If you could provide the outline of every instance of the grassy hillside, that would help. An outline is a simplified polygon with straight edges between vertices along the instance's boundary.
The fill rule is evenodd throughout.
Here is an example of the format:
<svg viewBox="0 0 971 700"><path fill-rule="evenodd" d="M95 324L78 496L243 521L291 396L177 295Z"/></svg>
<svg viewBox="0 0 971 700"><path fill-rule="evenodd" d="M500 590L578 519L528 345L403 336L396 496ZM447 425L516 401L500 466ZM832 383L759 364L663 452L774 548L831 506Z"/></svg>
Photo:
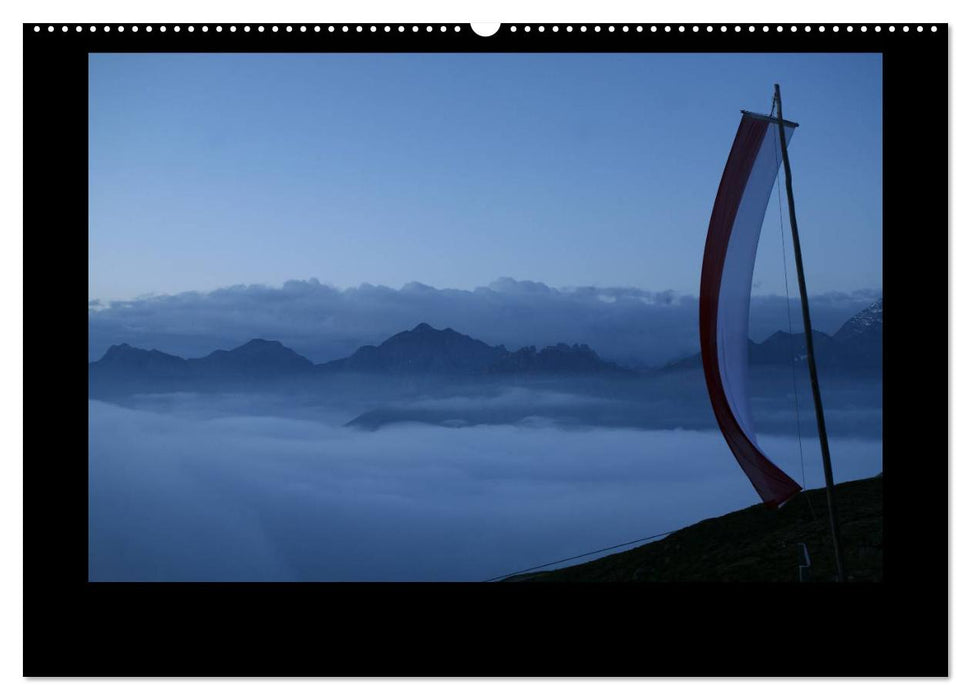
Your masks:
<svg viewBox="0 0 971 700"><path fill-rule="evenodd" d="M827 513L825 489L802 492L784 507L775 510L759 505L701 522L673 533L662 540L576 566L511 577L505 581L557 581L580 582L635 581L654 582L706 581L739 582L769 581L790 582L799 580L800 542L807 545L811 560L810 581L835 581L835 566ZM881 581L883 565L882 476L839 484L834 489L840 525L846 570L849 581Z"/></svg>

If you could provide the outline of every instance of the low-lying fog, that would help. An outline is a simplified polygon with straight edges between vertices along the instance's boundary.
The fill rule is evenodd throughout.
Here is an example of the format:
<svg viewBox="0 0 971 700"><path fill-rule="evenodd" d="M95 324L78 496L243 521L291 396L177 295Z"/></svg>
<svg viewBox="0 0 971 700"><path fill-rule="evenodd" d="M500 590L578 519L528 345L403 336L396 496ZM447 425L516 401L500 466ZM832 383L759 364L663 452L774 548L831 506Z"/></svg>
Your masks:
<svg viewBox="0 0 971 700"><path fill-rule="evenodd" d="M757 496L715 428L706 396L676 387L654 393L654 403L606 386L573 393L555 385L482 387L459 394L414 389L383 396L363 392L353 401L336 391L328 396L196 394L142 395L117 403L89 401L90 580L476 581L676 528L757 503ZM872 476L882 471L879 385L842 386L830 385L834 432L831 443L837 482ZM798 481L803 481L792 399L755 396L753 409L763 431L761 446ZM818 443L810 435L813 419L806 392L800 395L803 457L808 488L822 486Z"/></svg>

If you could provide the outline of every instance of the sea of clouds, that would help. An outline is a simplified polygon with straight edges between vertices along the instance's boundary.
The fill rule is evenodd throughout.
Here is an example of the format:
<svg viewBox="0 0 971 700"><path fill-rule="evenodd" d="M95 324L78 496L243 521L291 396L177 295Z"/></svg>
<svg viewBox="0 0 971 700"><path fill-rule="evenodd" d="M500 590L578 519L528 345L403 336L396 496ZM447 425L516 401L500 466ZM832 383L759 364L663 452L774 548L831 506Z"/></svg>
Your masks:
<svg viewBox="0 0 971 700"><path fill-rule="evenodd" d="M758 498L717 431L592 428L564 430L538 416L514 424L454 428L412 424L391 425L370 433L342 426L351 414L333 407L292 408L270 398L186 395L143 397L136 406L89 401L89 578L99 581L477 581L669 530L757 503ZM874 476L883 469L881 440L843 436L830 442L838 481ZM792 434L763 437L762 448L801 482L799 442ZM808 487L822 486L817 444L802 445Z"/></svg>

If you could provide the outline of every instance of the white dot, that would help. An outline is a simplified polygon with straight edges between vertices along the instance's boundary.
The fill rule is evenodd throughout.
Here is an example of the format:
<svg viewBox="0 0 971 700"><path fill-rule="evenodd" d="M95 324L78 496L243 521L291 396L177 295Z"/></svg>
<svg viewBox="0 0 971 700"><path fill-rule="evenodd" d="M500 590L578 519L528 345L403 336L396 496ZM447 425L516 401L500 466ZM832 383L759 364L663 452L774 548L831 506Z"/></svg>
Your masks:
<svg viewBox="0 0 971 700"><path fill-rule="evenodd" d="M82 27L79 25L77 26L76 27L76 32L80 32L82 31Z"/></svg>
<svg viewBox="0 0 971 700"><path fill-rule="evenodd" d="M683 33L685 28L684 27L683 25L682 25L678 27L678 31Z"/></svg>
<svg viewBox="0 0 971 700"><path fill-rule="evenodd" d="M831 29L834 33L838 33L840 29L840 27L839 26L835 26Z"/></svg>
<svg viewBox="0 0 971 700"><path fill-rule="evenodd" d="M216 27L216 31L218 32L222 32L223 30L222 26L221 25L217 25Z"/></svg>
<svg viewBox="0 0 971 700"><path fill-rule="evenodd" d="M358 25L356 28L356 31L360 33L360 32L364 31L363 30L362 26Z"/></svg>
<svg viewBox="0 0 971 700"><path fill-rule="evenodd" d="M539 32L543 32L545 31L545 27L543 26L539 26L538 29ZM613 28L611 28L611 31L613 31Z"/></svg>
<svg viewBox="0 0 971 700"><path fill-rule="evenodd" d="M573 27L571 26L567 26L566 29L567 32L571 32L573 31Z"/></svg>
<svg viewBox="0 0 971 700"><path fill-rule="evenodd" d="M778 25L777 28L777 32L781 32L783 31L783 27L780 25Z"/></svg>
<svg viewBox="0 0 971 700"><path fill-rule="evenodd" d="M443 25L440 27L440 31L444 33L445 32L447 31L447 27Z"/></svg>
<svg viewBox="0 0 971 700"><path fill-rule="evenodd" d="M234 25L230 27L230 31L232 32L236 32L237 31L237 27Z"/></svg>
<svg viewBox="0 0 971 700"><path fill-rule="evenodd" d="M277 32L279 31L279 27L276 25L275 25L271 28L273 32Z"/></svg>
<svg viewBox="0 0 971 700"><path fill-rule="evenodd" d="M818 31L821 32L821 33L826 31L826 28L822 25L818 27Z"/></svg>
<svg viewBox="0 0 971 700"><path fill-rule="evenodd" d="M125 29L124 26L119 26L117 29L118 32L122 32L123 33ZM191 32L191 27L190 30Z"/></svg>
<svg viewBox="0 0 971 700"><path fill-rule="evenodd" d="M811 27L807 25L804 29L805 32L811 32Z"/></svg>
<svg viewBox="0 0 971 700"><path fill-rule="evenodd" d="M531 31L531 27L528 25L524 27L524 31L526 32L530 32ZM599 28L596 30L599 31Z"/></svg>
<svg viewBox="0 0 971 700"><path fill-rule="evenodd" d="M608 31L610 32L614 32L615 30L614 26L610 25L612 26L608 26Z"/></svg>
<svg viewBox="0 0 971 700"><path fill-rule="evenodd" d="M555 25L551 28L553 32L557 32L559 31L559 27Z"/></svg>
<svg viewBox="0 0 971 700"><path fill-rule="evenodd" d="M454 28L455 33L456 32L459 32L461 30L460 26L456 25Z"/></svg>
<svg viewBox="0 0 971 700"><path fill-rule="evenodd" d="M851 33L853 31L853 27L852 26L848 26L846 29L846 31Z"/></svg>
<svg viewBox="0 0 971 700"><path fill-rule="evenodd" d="M307 31L307 27L305 25L301 25L300 30L303 34L304 33Z"/></svg>
<svg viewBox="0 0 971 700"><path fill-rule="evenodd" d="M264 26L260 25L262 26L258 26L258 32L264 32L265 30Z"/></svg>
<svg viewBox="0 0 971 700"><path fill-rule="evenodd" d="M752 33L756 31L756 29L754 26L750 25L749 28L749 32Z"/></svg>
<svg viewBox="0 0 971 700"><path fill-rule="evenodd" d="M629 32L629 27L625 25L622 29L623 32Z"/></svg>
<svg viewBox="0 0 971 700"><path fill-rule="evenodd" d="M63 26L62 27L62 32L66 32L68 31L68 27L65 25Z"/></svg>
<svg viewBox="0 0 971 700"><path fill-rule="evenodd" d="M741 27L737 25L735 27L735 32L741 32Z"/></svg>
<svg viewBox="0 0 971 700"><path fill-rule="evenodd" d="M399 26L398 29L399 32L404 32L405 30L405 28L403 26Z"/></svg>
<svg viewBox="0 0 971 700"><path fill-rule="evenodd" d="M595 26L594 28L595 32L599 32L601 31L601 27L599 26Z"/></svg>
<svg viewBox="0 0 971 700"><path fill-rule="evenodd" d="M370 30L372 33L377 32L377 28L375 25L371 25L370 28Z"/></svg>
<svg viewBox="0 0 971 700"><path fill-rule="evenodd" d="M391 30L390 26L386 25L384 28L385 33L386 32L390 32Z"/></svg>
<svg viewBox="0 0 971 700"><path fill-rule="evenodd" d="M710 33L713 32L713 27L711 26L707 26L706 29L706 31Z"/></svg>
<svg viewBox="0 0 971 700"><path fill-rule="evenodd" d="M918 26L917 29L918 32L923 32L923 26Z"/></svg>
<svg viewBox="0 0 971 700"><path fill-rule="evenodd" d="M180 26L176 25L175 27L174 25L173 31L179 33L181 30Z"/></svg>
<svg viewBox="0 0 971 700"><path fill-rule="evenodd" d="M874 31L877 32L883 31L882 30L882 28L878 25L874 27Z"/></svg>
<svg viewBox="0 0 971 700"><path fill-rule="evenodd" d="M797 27L793 25L792 27L791 25L791 30L792 32L796 32L797 31Z"/></svg>
<svg viewBox="0 0 971 700"><path fill-rule="evenodd" d="M863 32L867 32L868 30L868 29L865 25L860 27L860 31Z"/></svg>
<svg viewBox="0 0 971 700"><path fill-rule="evenodd" d="M321 27L319 25L315 25L314 27L314 31L315 33L319 33L321 31Z"/></svg>
<svg viewBox="0 0 971 700"><path fill-rule="evenodd" d="M110 32L111 29L110 26L106 26L102 29L106 32ZM95 31L97 29L93 26L91 26L91 31Z"/></svg>
<svg viewBox="0 0 971 700"><path fill-rule="evenodd" d="M251 31L251 27L248 25L247 25L243 27L243 31L245 32L249 32Z"/></svg>
<svg viewBox="0 0 971 700"><path fill-rule="evenodd" d="M40 27L36 25L35 24L34 31L36 32L40 32Z"/></svg>
<svg viewBox="0 0 971 700"><path fill-rule="evenodd" d="M418 32L419 31L419 27L416 25L412 27L412 31L414 32Z"/></svg>
<svg viewBox="0 0 971 700"><path fill-rule="evenodd" d="M895 32L895 28L894 26L890 26L888 30L891 32Z"/></svg>
<svg viewBox="0 0 971 700"><path fill-rule="evenodd" d="M763 26L763 32L767 32L769 31L769 27L767 26Z"/></svg>
<svg viewBox="0 0 971 700"><path fill-rule="evenodd" d="M166 33L167 29L165 25L161 25L163 26L160 26L159 31L164 33L165 31Z"/></svg>
<svg viewBox="0 0 971 700"><path fill-rule="evenodd" d="M909 32L909 26L904 26L903 29L904 32Z"/></svg>
<svg viewBox="0 0 971 700"><path fill-rule="evenodd" d="M667 24L664 28L665 33L666 32L670 32L671 31L671 27L668 25Z"/></svg>
<svg viewBox="0 0 971 700"><path fill-rule="evenodd" d="M292 26L288 25L285 27L285 31L289 33L292 33Z"/></svg>
<svg viewBox="0 0 971 700"><path fill-rule="evenodd" d="M932 32L937 32L937 28L936 26L932 26L931 29Z"/></svg>
<svg viewBox="0 0 971 700"><path fill-rule="evenodd" d="M53 32L54 31L54 27L52 26L48 26L48 30L49 32Z"/></svg>
<svg viewBox="0 0 971 700"><path fill-rule="evenodd" d="M342 32L348 32L348 28L345 24L345 26L342 26Z"/></svg>
<svg viewBox="0 0 971 700"><path fill-rule="evenodd" d="M516 26L511 26L510 28L510 32L516 32L517 30Z"/></svg>
<svg viewBox="0 0 971 700"><path fill-rule="evenodd" d="M585 32L587 31L587 27L585 26L581 26L580 29L581 32Z"/></svg>

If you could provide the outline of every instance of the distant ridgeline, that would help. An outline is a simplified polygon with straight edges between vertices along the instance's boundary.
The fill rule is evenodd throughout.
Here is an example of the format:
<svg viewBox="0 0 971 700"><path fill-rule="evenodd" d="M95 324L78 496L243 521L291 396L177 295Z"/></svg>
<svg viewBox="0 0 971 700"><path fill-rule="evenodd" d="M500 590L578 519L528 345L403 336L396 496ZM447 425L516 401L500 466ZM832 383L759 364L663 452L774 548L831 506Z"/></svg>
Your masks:
<svg viewBox="0 0 971 700"><path fill-rule="evenodd" d="M348 357L317 365L277 341L254 339L232 350L217 350L202 358L187 359L155 350L144 350L125 344L111 346L101 359L89 364L89 394L140 392L192 391L204 387L268 383L283 380L348 374L473 376L486 377L539 376L587 376L616 377L633 376L639 373L605 360L585 344L560 344L538 349L531 345L512 352L501 345L493 346L450 329L438 330L425 323L395 335L376 346L364 345ZM882 299L848 320L834 336L813 332L819 363L823 366L852 369L878 368L882 367ZM753 365L786 365L805 358L804 335L778 332L761 343L750 343L750 358ZM700 368L700 354L667 365L662 372Z"/></svg>
<svg viewBox="0 0 971 700"><path fill-rule="evenodd" d="M183 391L206 385L239 381L254 382L349 373L386 374L424 374L493 376L516 374L542 375L583 374L623 376L634 372L600 358L589 346L560 344L537 351L532 345L511 353L502 345L492 346L448 328L438 331L424 322L413 329L396 334L377 346L364 345L348 357L318 365L276 341L254 339L232 350L218 350L202 358L186 359L156 350L144 350L125 344L111 346L100 360L89 364L89 393L122 390Z"/></svg>
<svg viewBox="0 0 971 700"><path fill-rule="evenodd" d="M878 370L882 368L883 353L882 338L883 323L881 298L848 320L831 336L818 330L813 330L813 341L817 364L830 370ZM749 340L749 363L754 366L777 365L787 365L806 361L806 350L805 333L790 334L782 331L778 331L759 344ZM665 365L664 371L669 371L701 367L701 355L699 353Z"/></svg>

